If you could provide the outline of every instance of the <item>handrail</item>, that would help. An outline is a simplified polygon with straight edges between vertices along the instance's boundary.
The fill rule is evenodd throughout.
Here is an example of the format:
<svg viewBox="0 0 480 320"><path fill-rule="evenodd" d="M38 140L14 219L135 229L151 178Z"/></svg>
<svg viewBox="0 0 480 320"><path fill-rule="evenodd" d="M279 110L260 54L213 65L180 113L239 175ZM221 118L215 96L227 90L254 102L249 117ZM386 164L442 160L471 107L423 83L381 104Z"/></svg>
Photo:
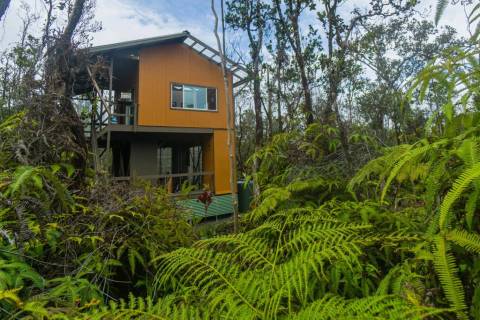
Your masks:
<svg viewBox="0 0 480 320"><path fill-rule="evenodd" d="M212 176L215 174L212 172L195 172L193 173L179 173L173 174L151 175L131 176L117 177L113 177L111 178L115 181L126 181L137 178L140 179L152 180L157 179L173 178L184 177L205 176Z"/></svg>

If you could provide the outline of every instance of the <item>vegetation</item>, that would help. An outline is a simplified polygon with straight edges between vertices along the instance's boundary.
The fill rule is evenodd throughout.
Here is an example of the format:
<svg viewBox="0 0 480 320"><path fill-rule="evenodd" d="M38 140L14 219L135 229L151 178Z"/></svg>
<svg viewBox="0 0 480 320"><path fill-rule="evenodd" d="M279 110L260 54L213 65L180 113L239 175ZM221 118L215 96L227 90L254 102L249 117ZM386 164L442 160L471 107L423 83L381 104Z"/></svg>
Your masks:
<svg viewBox="0 0 480 320"><path fill-rule="evenodd" d="M72 113L69 92L62 84L71 85L76 75L57 77L74 66L69 58L58 65L58 59L75 57L73 29L87 32L93 8L89 1L65 1L65 7L51 7L55 15L70 14L64 26L54 32L47 26L43 35L58 37L51 44L31 37L3 55L0 114L0 313L1 319L480 319L480 204L480 62L479 31L480 5L472 6L468 23L473 31L469 39L458 38L451 28L439 33L431 23L415 20L410 11L412 5L387 1L394 10L375 5L369 15L356 11L348 24L336 11L340 1L253 1L238 1L227 5L226 21L232 28L249 33L254 112L238 109L239 171L257 184L258 193L250 211L241 217L239 232L232 232L227 224L222 232L199 231L165 190L139 181L131 185L114 184L103 169L93 170L84 137L79 136L79 117ZM304 39L297 30L303 10L318 10L327 41L327 53L320 51L315 29ZM372 78L362 80L360 63L374 71ZM249 101L247 87L239 93L240 105ZM261 61L265 49L275 58L271 64ZM438 22L448 2L439 0ZM310 92L320 83L326 84L327 92ZM272 108L278 102L278 117L274 119ZM370 16L383 17L383 22L370 21ZM275 74L275 83L270 82L269 73Z"/></svg>

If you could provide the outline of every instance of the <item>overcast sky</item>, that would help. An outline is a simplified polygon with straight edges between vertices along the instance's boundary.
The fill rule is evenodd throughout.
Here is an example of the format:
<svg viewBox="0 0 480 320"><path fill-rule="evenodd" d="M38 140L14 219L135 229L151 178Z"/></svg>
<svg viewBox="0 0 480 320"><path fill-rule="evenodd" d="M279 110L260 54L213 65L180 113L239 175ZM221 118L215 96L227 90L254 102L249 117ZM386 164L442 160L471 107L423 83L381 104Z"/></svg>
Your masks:
<svg viewBox="0 0 480 320"><path fill-rule="evenodd" d="M210 0L97 0L96 19L102 23L102 30L94 34L93 44L97 45L168 34L189 30L193 35L212 45L216 44L212 33L213 23L213 17L210 10ZM18 39L21 23L19 15L20 0L12 0L12 4L7 12L7 17L0 26L0 51ZM464 10L461 6L449 6L440 24L447 24L456 28L460 34L467 34ZM422 0L420 8L423 12L430 10L429 18L433 20L436 0ZM34 11L43 12L43 0L25 0ZM369 0L351 0L344 9L347 13L354 6L361 6L363 2L368 4Z"/></svg>

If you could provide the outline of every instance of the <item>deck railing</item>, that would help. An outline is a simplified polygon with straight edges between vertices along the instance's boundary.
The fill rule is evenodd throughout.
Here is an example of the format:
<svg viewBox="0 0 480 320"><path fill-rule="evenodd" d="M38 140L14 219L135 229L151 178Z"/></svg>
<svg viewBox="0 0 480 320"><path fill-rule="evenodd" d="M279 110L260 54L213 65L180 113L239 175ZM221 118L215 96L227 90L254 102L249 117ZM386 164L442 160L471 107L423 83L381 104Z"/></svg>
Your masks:
<svg viewBox="0 0 480 320"><path fill-rule="evenodd" d="M138 108L136 103L127 101L118 100L114 102L110 102L106 100L100 100L98 108L92 108L92 115L90 119L85 119L84 127L86 136L90 138L93 128L97 134L97 138L102 134L104 129L111 125L124 125L135 126L137 123L137 112Z"/></svg>
<svg viewBox="0 0 480 320"><path fill-rule="evenodd" d="M214 172L195 172L193 173L177 173L171 174L149 175L138 175L119 177L113 177L112 179L115 181L133 181L137 179L149 181L158 186L164 186L169 192L174 194L179 193L182 189L182 185L188 181L189 185L197 187L198 190L202 190L207 183L210 189L210 190L214 191ZM208 180L204 178L208 176Z"/></svg>
<svg viewBox="0 0 480 320"><path fill-rule="evenodd" d="M136 123L137 106L134 102L118 100L112 103L101 103L100 109L97 115L96 119L96 123L100 128L100 130L104 129L107 125L113 124L118 125L135 125Z"/></svg>

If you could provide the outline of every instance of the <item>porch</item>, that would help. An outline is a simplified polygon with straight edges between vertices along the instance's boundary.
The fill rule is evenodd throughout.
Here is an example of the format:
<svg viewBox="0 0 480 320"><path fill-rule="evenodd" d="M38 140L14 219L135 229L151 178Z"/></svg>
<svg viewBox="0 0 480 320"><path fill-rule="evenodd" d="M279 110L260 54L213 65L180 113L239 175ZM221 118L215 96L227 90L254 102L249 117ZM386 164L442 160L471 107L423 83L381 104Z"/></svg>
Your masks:
<svg viewBox="0 0 480 320"><path fill-rule="evenodd" d="M156 132L153 128L148 128L149 131L128 131L123 129L124 125L119 125L122 129L114 132L114 127L109 129L110 141L105 134L98 141L98 147L105 150L109 142L111 153L111 173L113 181L124 181L129 182L139 179L146 180L157 186L163 186L170 194L175 195L185 194L194 195L199 193L206 189L215 192L215 178L212 142L213 138L213 133L198 132L192 133L178 132L184 128L175 129L171 128L157 128Z"/></svg>

